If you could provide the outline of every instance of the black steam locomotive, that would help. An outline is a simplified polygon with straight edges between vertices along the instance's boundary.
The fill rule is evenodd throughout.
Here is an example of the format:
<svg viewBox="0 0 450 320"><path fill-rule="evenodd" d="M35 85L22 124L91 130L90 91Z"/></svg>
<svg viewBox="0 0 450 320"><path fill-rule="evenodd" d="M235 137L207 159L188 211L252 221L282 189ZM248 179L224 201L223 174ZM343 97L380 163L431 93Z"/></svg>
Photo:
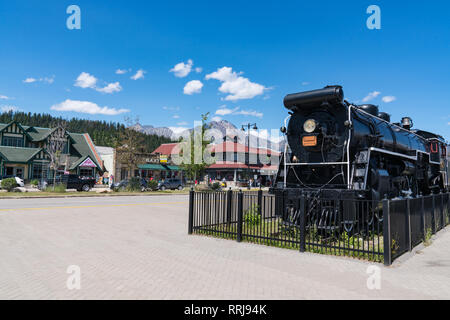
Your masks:
<svg viewBox="0 0 450 320"><path fill-rule="evenodd" d="M282 158L273 190L300 190L305 194L334 198L338 196L353 199L378 200L387 198L412 197L447 191L449 185L449 169L447 153L447 145L443 137L437 134L420 130L414 130L411 118L405 116L400 123L391 123L389 114L379 111L377 106L369 104L355 105L345 101L342 86L328 86L322 89L287 95L284 99L284 106L291 111L281 130L287 138L286 148ZM289 117L289 125L285 127Z"/></svg>

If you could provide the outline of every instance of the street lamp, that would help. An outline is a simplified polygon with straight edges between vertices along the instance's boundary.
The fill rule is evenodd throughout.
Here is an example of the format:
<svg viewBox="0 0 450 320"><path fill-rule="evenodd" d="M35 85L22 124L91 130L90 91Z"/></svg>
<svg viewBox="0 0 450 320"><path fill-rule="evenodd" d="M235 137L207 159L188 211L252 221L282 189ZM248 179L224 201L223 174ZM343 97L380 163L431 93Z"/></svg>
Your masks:
<svg viewBox="0 0 450 320"><path fill-rule="evenodd" d="M256 130L258 129L256 123L249 123L242 125L241 129L244 133L246 131L246 127L248 132L247 134L248 144L247 142L248 153L247 151L248 157L246 158L247 160L247 165L248 183L248 189L250 189L250 147L250 130L251 126L253 126L252 130Z"/></svg>

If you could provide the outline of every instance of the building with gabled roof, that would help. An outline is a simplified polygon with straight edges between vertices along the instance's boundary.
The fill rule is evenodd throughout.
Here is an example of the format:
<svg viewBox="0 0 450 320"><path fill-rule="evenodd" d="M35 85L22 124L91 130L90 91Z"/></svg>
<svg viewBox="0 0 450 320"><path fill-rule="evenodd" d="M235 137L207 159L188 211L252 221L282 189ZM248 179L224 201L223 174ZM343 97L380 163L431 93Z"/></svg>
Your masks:
<svg viewBox="0 0 450 320"><path fill-rule="evenodd" d="M50 179L54 173L49 167L50 162L50 158L46 149L48 138L51 137L57 128L45 128L22 125L16 121L6 124L0 124L0 176L15 176L20 177L26 180L35 179ZM63 162L57 171L61 173L72 173L84 176L94 177L99 172L103 171L102 162L88 133L73 133L65 131L65 146L62 154Z"/></svg>

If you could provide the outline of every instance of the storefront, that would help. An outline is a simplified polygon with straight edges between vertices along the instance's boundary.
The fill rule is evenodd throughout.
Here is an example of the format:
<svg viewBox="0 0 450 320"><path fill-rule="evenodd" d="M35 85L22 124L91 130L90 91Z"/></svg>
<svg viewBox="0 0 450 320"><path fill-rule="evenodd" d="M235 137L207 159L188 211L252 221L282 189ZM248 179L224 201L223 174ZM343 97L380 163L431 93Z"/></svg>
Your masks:
<svg viewBox="0 0 450 320"><path fill-rule="evenodd" d="M180 167L172 165L152 164L143 164L138 166L138 175L143 178L150 180L157 180L157 181L168 178L178 177L182 177L181 171L182 172Z"/></svg>

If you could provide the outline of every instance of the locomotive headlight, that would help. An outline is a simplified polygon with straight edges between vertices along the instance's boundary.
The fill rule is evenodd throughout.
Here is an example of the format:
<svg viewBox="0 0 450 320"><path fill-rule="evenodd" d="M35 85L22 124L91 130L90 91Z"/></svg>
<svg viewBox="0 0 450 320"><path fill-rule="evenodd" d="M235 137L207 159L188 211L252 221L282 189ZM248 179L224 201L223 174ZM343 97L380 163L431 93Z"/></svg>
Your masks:
<svg viewBox="0 0 450 320"><path fill-rule="evenodd" d="M308 120L304 122L303 128L306 133L311 133L315 131L317 127L317 124L315 120L311 119Z"/></svg>

